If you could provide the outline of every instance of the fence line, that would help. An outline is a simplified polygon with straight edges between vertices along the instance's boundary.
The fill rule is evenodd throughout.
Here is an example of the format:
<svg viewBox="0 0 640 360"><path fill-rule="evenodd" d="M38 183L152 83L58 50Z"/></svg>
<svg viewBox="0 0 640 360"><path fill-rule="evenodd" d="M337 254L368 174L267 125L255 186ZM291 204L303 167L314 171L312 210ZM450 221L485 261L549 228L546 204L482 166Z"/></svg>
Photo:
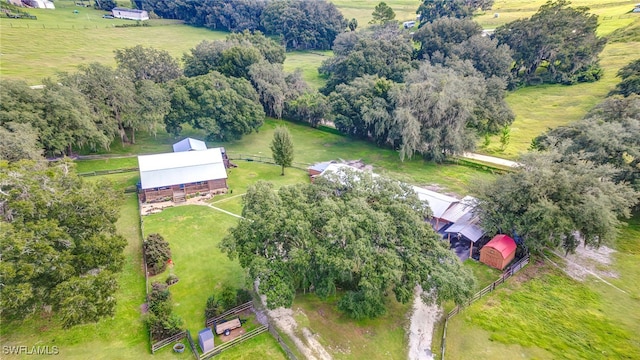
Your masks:
<svg viewBox="0 0 640 360"><path fill-rule="evenodd" d="M189 330L186 331L187 335L186 336L191 349L194 356L195 356L196 360L198 360L200 359L200 355L198 350L194 343L194 342Z"/></svg>
<svg viewBox="0 0 640 360"><path fill-rule="evenodd" d="M268 330L273 337L277 340L280 346L285 352L289 360L297 360L297 358L290 349L280 336L277 330L269 323L268 328Z"/></svg>
<svg viewBox="0 0 640 360"><path fill-rule="evenodd" d="M228 160L242 160L250 162L254 161L259 162L277 165L272 157L259 155L243 154L242 153L236 154L227 152ZM307 170L310 165L309 163L293 162L291 168L294 168L302 170Z"/></svg>
<svg viewBox="0 0 640 360"><path fill-rule="evenodd" d="M176 341L177 341L181 340L187 336L187 331L183 331L179 333L166 338L159 341L155 343L152 343L151 348L151 350L152 354L159 350L160 349Z"/></svg>
<svg viewBox="0 0 640 360"><path fill-rule="evenodd" d="M479 299L495 290L497 286L503 283L512 276L529 263L530 259L529 255L526 256L510 266L507 270L503 271L502 276L489 285L473 295L472 298L462 305L456 305L456 307L449 312L445 318L444 328L441 346L441 359L445 360L446 339L446 335L448 323L448 320L459 313L463 308L468 306Z"/></svg>
<svg viewBox="0 0 640 360"><path fill-rule="evenodd" d="M99 170L90 172L78 173L78 176L85 177L98 176L115 174L131 172L135 172L139 171L139 167L134 167L130 168L124 168L109 170Z"/></svg>
<svg viewBox="0 0 640 360"><path fill-rule="evenodd" d="M209 327L213 326L213 324L219 320L224 318L230 315L233 315L251 308L253 307L253 305L252 301L250 301L245 303L228 310L221 314L215 317L211 318L205 320L205 327Z"/></svg>

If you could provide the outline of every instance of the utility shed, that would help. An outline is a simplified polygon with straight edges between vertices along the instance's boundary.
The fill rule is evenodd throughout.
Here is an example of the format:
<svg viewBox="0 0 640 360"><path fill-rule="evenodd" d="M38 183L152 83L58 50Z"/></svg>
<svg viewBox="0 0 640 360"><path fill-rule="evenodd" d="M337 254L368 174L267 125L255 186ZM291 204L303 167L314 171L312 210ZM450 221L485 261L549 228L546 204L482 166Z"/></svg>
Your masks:
<svg viewBox="0 0 640 360"><path fill-rule="evenodd" d="M201 349L203 353L204 354L208 353L214 350L214 337L212 332L210 328L207 328L200 331L199 330L198 337L198 341Z"/></svg>
<svg viewBox="0 0 640 360"><path fill-rule="evenodd" d="M480 262L484 263L492 267L502 270L512 261L515 256L517 246L514 239L506 235L501 234L497 235L484 246L480 251Z"/></svg>

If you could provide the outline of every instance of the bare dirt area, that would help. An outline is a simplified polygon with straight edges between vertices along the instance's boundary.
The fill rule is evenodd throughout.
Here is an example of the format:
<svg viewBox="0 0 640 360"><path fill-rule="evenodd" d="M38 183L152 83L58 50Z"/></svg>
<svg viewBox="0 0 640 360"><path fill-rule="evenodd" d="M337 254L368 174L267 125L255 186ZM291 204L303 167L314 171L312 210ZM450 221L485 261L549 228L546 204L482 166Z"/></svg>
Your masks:
<svg viewBox="0 0 640 360"><path fill-rule="evenodd" d="M598 248L579 246L574 253L563 257L566 262L565 270L567 274L578 281L583 281L589 275L593 275L599 278L604 277L613 278L617 278L618 274L611 270L610 266L612 262L611 255L616 251L606 246L602 246Z"/></svg>
<svg viewBox="0 0 640 360"><path fill-rule="evenodd" d="M332 360L331 356L307 327L300 329L294 317L293 309L281 308L273 310L268 310L267 313L269 317L276 325L283 332L294 342L298 350L303 354L306 359L313 360Z"/></svg>
<svg viewBox="0 0 640 360"><path fill-rule="evenodd" d="M294 317L294 310L281 307L273 310L255 310L258 321L266 325L267 317L274 323L278 329L286 334L294 343L299 352L303 355L305 359L312 360L332 360L332 357L320 343L314 334L306 327L300 329L298 324ZM266 308L267 299L265 295L260 295L262 305ZM254 281L254 288L258 293L259 284L259 280Z"/></svg>
<svg viewBox="0 0 640 360"><path fill-rule="evenodd" d="M434 357L431 348L434 326L442 314L442 310L438 305L434 304L429 305L424 302L421 297L422 289L416 287L414 302L409 333L409 345L408 360L432 360Z"/></svg>
<svg viewBox="0 0 640 360"><path fill-rule="evenodd" d="M207 194L203 196L196 196L186 199L186 201L178 203L171 201L152 203L142 203L140 209L141 215L143 216L158 213L167 208L176 206L187 205L209 205L205 202L214 196L211 194Z"/></svg>

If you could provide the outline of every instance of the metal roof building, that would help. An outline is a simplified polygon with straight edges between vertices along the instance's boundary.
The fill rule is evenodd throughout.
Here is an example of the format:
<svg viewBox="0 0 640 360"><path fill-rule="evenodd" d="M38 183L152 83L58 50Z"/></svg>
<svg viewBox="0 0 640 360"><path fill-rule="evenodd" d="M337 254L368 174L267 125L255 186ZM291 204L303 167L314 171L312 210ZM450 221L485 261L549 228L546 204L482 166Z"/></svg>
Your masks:
<svg viewBox="0 0 640 360"><path fill-rule="evenodd" d="M166 186L205 181L215 179L226 179L227 175L220 148L214 148L201 151L181 152L139 156L138 158L142 189L154 188Z"/></svg>
<svg viewBox="0 0 640 360"><path fill-rule="evenodd" d="M206 142L191 138L186 138L174 144L173 145L173 151L175 152L194 151L207 150Z"/></svg>
<svg viewBox="0 0 640 360"><path fill-rule="evenodd" d="M412 187L422 201L427 201L430 207L435 218L442 218L446 211L454 204L459 203L459 201L457 198L442 194L429 190L415 186Z"/></svg>

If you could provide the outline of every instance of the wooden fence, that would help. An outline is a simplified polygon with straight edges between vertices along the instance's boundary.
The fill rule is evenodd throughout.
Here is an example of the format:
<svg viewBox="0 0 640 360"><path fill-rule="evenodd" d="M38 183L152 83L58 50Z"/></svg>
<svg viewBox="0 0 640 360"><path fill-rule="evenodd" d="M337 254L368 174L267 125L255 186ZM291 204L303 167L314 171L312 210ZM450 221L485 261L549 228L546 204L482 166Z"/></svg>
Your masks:
<svg viewBox="0 0 640 360"><path fill-rule="evenodd" d="M187 331L183 331L179 333L159 341L155 343L152 343L151 348L151 350L152 354L159 350L160 349L174 342L179 341L186 337L187 335Z"/></svg>
<svg viewBox="0 0 640 360"><path fill-rule="evenodd" d="M130 172L135 172L139 171L139 167L134 167L130 168L126 168L109 170L102 170L89 172L79 173L78 176L84 177L97 176L115 174Z"/></svg>
<svg viewBox="0 0 640 360"><path fill-rule="evenodd" d="M276 329L277 328L275 328L269 324L268 329L268 330L271 334L278 342L280 346L285 352L289 360L297 360L297 358L288 346L283 340Z"/></svg>
<svg viewBox="0 0 640 360"><path fill-rule="evenodd" d="M527 255L515 263L505 270L501 276L494 282L478 292L469 300L464 304L458 305L448 313L445 319L444 328L441 346L441 359L445 360L446 341L446 337L448 322L450 318L458 314L461 310L495 290L497 286L503 283L512 276L529 263L529 255Z"/></svg>
<svg viewBox="0 0 640 360"><path fill-rule="evenodd" d="M210 352L200 355L199 359L202 360L208 359L220 354L224 351L229 349L234 346L244 342L261 334L267 331L267 326L262 325L246 333L239 337L215 347L215 349Z"/></svg>
<svg viewBox="0 0 640 360"><path fill-rule="evenodd" d="M234 315L252 308L254 304L250 301L233 308L226 311L218 316L205 320L205 327L213 327L214 323L222 319L231 315Z"/></svg>
<svg viewBox="0 0 640 360"><path fill-rule="evenodd" d="M229 160L242 160L252 162L252 161L265 163L272 164L276 165L272 157L268 156L247 154L237 153L239 154L227 152L227 156ZM311 164L297 162L293 162L291 168L294 168L306 171Z"/></svg>

